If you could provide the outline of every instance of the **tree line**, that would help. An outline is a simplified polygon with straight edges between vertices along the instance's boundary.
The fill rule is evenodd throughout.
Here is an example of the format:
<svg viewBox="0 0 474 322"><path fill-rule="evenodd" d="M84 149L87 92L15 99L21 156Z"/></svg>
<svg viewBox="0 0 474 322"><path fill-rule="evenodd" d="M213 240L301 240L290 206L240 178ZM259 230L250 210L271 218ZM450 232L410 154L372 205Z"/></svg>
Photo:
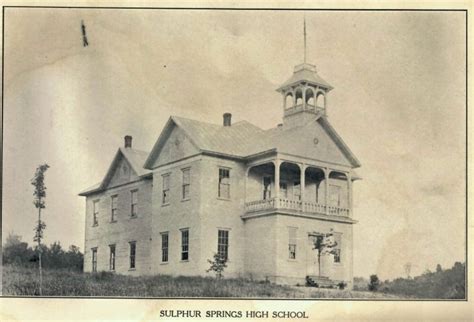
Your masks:
<svg viewBox="0 0 474 322"><path fill-rule="evenodd" d="M80 251L78 246L72 245L66 250L63 249L61 243L57 241L48 246L41 243L42 265L44 269L66 269L76 271L83 271L83 255ZM2 261L3 265L15 265L25 267L37 267L39 259L37 247L33 248L26 242L22 241L21 236L11 233L10 233L6 240L6 242L3 246L2 255Z"/></svg>

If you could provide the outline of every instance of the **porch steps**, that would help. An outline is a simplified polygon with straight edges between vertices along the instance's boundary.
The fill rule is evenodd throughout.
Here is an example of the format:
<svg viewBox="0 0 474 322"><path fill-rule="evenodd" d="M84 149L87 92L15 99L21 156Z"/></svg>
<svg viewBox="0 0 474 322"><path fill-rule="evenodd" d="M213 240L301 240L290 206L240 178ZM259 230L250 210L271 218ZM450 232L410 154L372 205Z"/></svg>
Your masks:
<svg viewBox="0 0 474 322"><path fill-rule="evenodd" d="M325 276L320 276L308 275L310 276L306 276L306 280L307 286L310 286L324 288L332 288L337 287L340 282L341 281L338 281L332 280Z"/></svg>

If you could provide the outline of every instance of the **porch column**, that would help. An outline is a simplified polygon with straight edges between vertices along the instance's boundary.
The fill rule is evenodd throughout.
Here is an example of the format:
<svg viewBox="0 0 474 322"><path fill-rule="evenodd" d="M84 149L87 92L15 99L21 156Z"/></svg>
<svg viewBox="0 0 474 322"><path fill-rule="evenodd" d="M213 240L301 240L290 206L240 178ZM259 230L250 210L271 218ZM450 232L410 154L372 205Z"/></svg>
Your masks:
<svg viewBox="0 0 474 322"><path fill-rule="evenodd" d="M299 165L300 171L300 186L301 210L304 211L305 209L304 210L305 190L305 176L306 164L303 163Z"/></svg>
<svg viewBox="0 0 474 322"><path fill-rule="evenodd" d="M349 217L352 217L352 206L353 202L352 197L352 178L350 173L349 173L345 176L347 176L348 190L348 208L349 214L348 212Z"/></svg>
<svg viewBox="0 0 474 322"><path fill-rule="evenodd" d="M303 106L303 110L306 110L306 86L303 86L302 89L302 94Z"/></svg>
<svg viewBox="0 0 474 322"><path fill-rule="evenodd" d="M326 215L329 215L329 207L328 203L329 193L329 170L328 168L324 168L325 184L325 209Z"/></svg>
<svg viewBox="0 0 474 322"><path fill-rule="evenodd" d="M275 195L275 207L277 208L279 207L280 187L280 161L277 157L274 162L273 160L275 172L274 175Z"/></svg>

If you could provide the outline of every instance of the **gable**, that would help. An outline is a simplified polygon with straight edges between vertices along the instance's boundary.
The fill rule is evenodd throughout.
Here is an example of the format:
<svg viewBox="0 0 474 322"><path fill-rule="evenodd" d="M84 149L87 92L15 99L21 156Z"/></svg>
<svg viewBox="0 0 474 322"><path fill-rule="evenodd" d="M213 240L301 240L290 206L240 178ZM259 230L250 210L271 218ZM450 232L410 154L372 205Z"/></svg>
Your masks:
<svg viewBox="0 0 474 322"><path fill-rule="evenodd" d="M110 174L110 179L106 184L104 188L109 188L124 184L129 182L138 180L139 178L137 174L133 169L130 163L124 158L122 154L121 154L115 162L114 166Z"/></svg>
<svg viewBox="0 0 474 322"><path fill-rule="evenodd" d="M174 125L167 133L165 133L164 137L158 140L162 140L161 146L158 150L154 161L150 162L151 166L146 168L155 168L161 165L176 161L196 154L200 152L191 141L190 139L182 129Z"/></svg>
<svg viewBox="0 0 474 322"><path fill-rule="evenodd" d="M345 154L334 138L330 136L327 130L322 126L320 122L317 121L311 122L305 126L295 128L285 131L284 135L279 136L277 146L279 152L287 153L318 160L325 162L333 163L350 167L353 167L353 164Z"/></svg>

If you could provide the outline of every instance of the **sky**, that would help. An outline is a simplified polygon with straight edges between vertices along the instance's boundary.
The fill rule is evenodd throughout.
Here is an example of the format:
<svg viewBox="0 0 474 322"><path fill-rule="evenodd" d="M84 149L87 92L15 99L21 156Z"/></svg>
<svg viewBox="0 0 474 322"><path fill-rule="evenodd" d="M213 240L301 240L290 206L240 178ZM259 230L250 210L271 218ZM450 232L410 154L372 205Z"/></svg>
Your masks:
<svg viewBox="0 0 474 322"><path fill-rule="evenodd" d="M45 244L60 241L65 248L72 244L84 248L85 199L77 193L102 180L125 134L132 135L134 148L150 151L170 114L220 124L223 112L232 112L234 122L245 119L266 130L281 122L283 111L281 96L274 90L292 75L293 67L303 61L303 16L307 25L307 62L317 65L318 73L335 88L328 95L328 119L363 165L356 171L364 179L354 183L354 218L359 221L354 227L354 275L367 277L375 273L383 279L405 275L404 264L411 263L411 275L417 275L440 264L447 269L457 261L465 261L465 109L465 20L463 12L250 11L126 10L7 8L5 15L2 241L13 231L31 244L37 213L32 203L33 186L29 183L38 164L46 162L51 166L46 175ZM82 47L81 20L85 21L89 46Z"/></svg>

